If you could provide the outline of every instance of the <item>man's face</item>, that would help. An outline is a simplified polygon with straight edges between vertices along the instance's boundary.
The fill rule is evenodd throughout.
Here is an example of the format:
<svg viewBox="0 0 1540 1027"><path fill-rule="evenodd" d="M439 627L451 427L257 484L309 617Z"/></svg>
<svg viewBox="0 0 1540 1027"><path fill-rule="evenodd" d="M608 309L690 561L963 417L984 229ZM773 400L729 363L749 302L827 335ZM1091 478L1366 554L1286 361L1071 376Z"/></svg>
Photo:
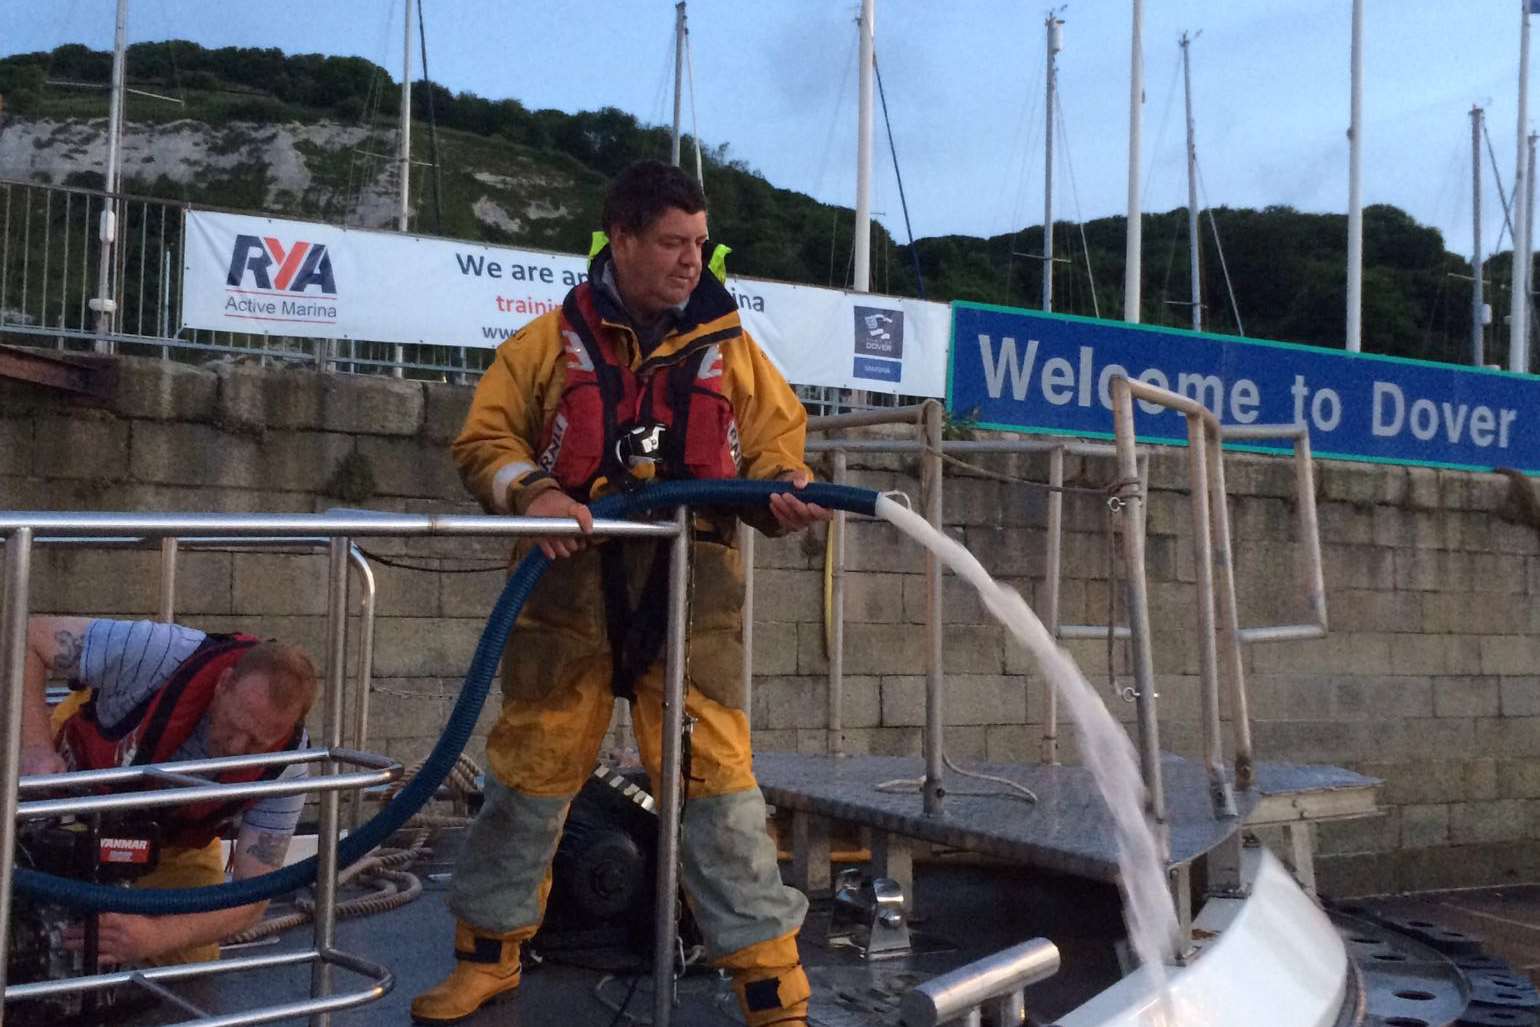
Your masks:
<svg viewBox="0 0 1540 1027"><path fill-rule="evenodd" d="M214 698L209 708L209 753L215 757L250 755L279 749L289 741L297 725L298 717L294 712L276 708L270 698L267 675L261 672L249 672L236 680L233 669L227 669L217 686Z"/></svg>
<svg viewBox="0 0 1540 1027"><path fill-rule="evenodd" d="M669 208L651 225L637 234L617 227L611 239L611 250L615 265L617 284L623 300L633 314L645 319L655 318L667 309L685 302L698 283L702 269L702 247L707 237L707 220L705 211L689 214L677 208Z"/></svg>

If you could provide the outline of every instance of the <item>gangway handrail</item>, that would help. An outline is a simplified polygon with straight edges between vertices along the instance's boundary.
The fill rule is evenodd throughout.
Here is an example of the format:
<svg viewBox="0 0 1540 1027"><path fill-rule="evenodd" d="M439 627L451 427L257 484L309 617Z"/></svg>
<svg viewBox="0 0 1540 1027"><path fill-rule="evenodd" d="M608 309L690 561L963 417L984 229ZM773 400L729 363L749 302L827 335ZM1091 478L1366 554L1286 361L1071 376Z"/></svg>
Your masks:
<svg viewBox="0 0 1540 1027"><path fill-rule="evenodd" d="M924 982L905 994L900 1002L900 1018L904 1027L938 1027L955 1021L973 1027L980 1023L982 1006L993 1004L995 1024L1022 1024L1026 1018L1022 989L1057 974L1061 962L1060 953L1055 944L1044 938L1035 938L992 954Z"/></svg>
<svg viewBox="0 0 1540 1027"><path fill-rule="evenodd" d="M1049 453L1050 461L1049 497L1045 538L1045 597L1041 616L1053 637L1071 640L1129 639L1132 631L1126 624L1092 624L1062 623L1059 611L1062 570L1064 463L1065 455L1116 458L1115 444L1064 439L999 438L939 441L939 460L952 453ZM843 755L843 601L846 552L842 516L836 512L831 538L830 635L828 649L828 749L832 755ZM856 439L842 438L808 440L806 452L831 454L833 483L845 483L849 453L936 455L937 446L923 438ZM809 419L809 432L839 430L849 427L912 423L912 412L921 407L903 407ZM1058 693L1045 682L1040 762L1050 766L1058 763ZM744 550L748 595L753 595L752 536ZM744 681L752 682L752 651L746 647ZM1147 485L1147 456L1140 454L1139 477L1141 487Z"/></svg>
<svg viewBox="0 0 1540 1027"><path fill-rule="evenodd" d="M1300 553L1298 571L1305 594L1304 598L1311 620L1305 623L1238 628L1241 642L1264 642L1321 638L1329 633L1329 621L1314 480L1313 462L1308 425L1296 424L1223 425L1222 434L1225 439L1245 440L1292 439L1294 453L1296 526Z"/></svg>
<svg viewBox="0 0 1540 1027"><path fill-rule="evenodd" d="M1236 816L1234 789L1249 790L1253 777L1253 760L1236 610L1233 552L1222 453L1222 426L1217 416L1197 400L1123 375L1111 380L1120 473L1126 479L1136 474L1134 400L1175 410L1187 418L1188 460L1198 598L1201 713L1203 754L1215 816ZM1127 529L1123 533L1129 620L1134 633L1133 644L1141 760L1155 818L1164 823L1165 805L1158 754L1158 727L1145 555L1146 496L1139 492L1126 498ZM1224 765L1219 696L1221 658L1231 694L1235 778L1232 786Z"/></svg>

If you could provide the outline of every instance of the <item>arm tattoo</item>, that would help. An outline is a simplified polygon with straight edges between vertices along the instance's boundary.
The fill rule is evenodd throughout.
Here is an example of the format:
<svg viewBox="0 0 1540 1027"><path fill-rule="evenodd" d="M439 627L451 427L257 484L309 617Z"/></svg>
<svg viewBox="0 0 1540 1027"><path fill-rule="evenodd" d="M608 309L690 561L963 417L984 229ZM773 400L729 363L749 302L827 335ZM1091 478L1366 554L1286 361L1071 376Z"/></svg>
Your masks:
<svg viewBox="0 0 1540 1027"><path fill-rule="evenodd" d="M246 851L255 860L265 866L272 868L278 868L282 866L290 841L290 835L270 832L258 832L254 841Z"/></svg>
<svg viewBox="0 0 1540 1027"><path fill-rule="evenodd" d="M64 629L56 633L54 638L56 650L49 664L50 671L59 676L73 676L78 674L80 661L83 652L84 634L76 635Z"/></svg>

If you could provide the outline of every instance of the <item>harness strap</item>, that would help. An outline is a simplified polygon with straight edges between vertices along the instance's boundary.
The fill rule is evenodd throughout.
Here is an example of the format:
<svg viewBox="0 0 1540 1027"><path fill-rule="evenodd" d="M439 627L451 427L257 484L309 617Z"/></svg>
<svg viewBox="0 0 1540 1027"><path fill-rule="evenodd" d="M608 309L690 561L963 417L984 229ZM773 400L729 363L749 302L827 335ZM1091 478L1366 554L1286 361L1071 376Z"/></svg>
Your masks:
<svg viewBox="0 0 1540 1027"><path fill-rule="evenodd" d="M636 608L630 605L624 545L617 540L601 545L601 575L605 606L606 632L612 659L611 689L615 696L631 702L635 700L635 683L660 654L666 641L668 604L656 600L668 593L669 552L667 546L655 544L651 563Z"/></svg>
<svg viewBox="0 0 1540 1027"><path fill-rule="evenodd" d="M617 413L624 399L624 391L618 367L606 357L577 298L579 289L573 288L564 300L563 313L565 319L581 342L593 367L600 394L603 414L603 442L599 467L594 477L583 485L582 495L574 497L585 502L589 499L588 493L600 478L607 478L614 482L620 482L629 470L621 465L614 450L618 437Z"/></svg>
<svg viewBox="0 0 1540 1027"><path fill-rule="evenodd" d="M662 464L664 477L679 479L690 477L686 463L686 455L692 390L709 347L697 349L681 362L669 369L666 385L668 403L673 413L672 423L665 440Z"/></svg>

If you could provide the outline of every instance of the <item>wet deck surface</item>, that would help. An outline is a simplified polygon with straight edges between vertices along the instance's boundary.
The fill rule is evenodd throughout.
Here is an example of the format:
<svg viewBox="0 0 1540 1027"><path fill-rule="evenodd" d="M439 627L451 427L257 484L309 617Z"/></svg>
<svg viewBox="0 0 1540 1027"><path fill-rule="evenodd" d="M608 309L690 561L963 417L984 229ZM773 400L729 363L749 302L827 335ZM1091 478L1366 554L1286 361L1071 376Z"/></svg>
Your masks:
<svg viewBox="0 0 1540 1027"><path fill-rule="evenodd" d="M1123 931L1117 891L1107 885L1012 868L969 865L927 865L917 868L916 951L911 957L866 963L849 948L828 942L829 909L814 907L802 934L802 954L813 985L812 1022L821 1027L859 1027L898 1024L897 1005L903 993L919 982L1017 942L1048 934L1060 948L1065 966L1059 975L1027 991L1029 1006L1044 1022L1077 1006L1116 979L1118 972L1114 943ZM629 1008L644 1024L651 1018L650 955L611 949L549 952L545 964L528 972L516 996L493 1005L462 1022L473 1027L547 1025L604 1027L611 1024L637 970L644 972ZM453 922L443 902L444 883L424 877L425 895L402 909L338 925L338 942L343 950L388 964L398 977L393 992L378 1002L332 1017L339 1027L408 1023L411 997L436 983L450 969ZM179 986L178 991L223 1013L307 996L309 970L262 970L221 981ZM723 1027L740 1022L729 987L713 972L706 971L682 979L673 1022L681 1027ZM272 944L243 949L243 954L309 947L309 929L294 929ZM347 990L356 979L336 970L337 991ZM170 1023L180 1016L145 1016L143 1023ZM417 867L413 871L433 875L445 867Z"/></svg>
<svg viewBox="0 0 1540 1027"><path fill-rule="evenodd" d="M1502 959L1533 982L1540 982L1540 884L1515 885L1365 900L1362 904L1373 911L1408 918L1420 918L1480 939L1485 953Z"/></svg>
<svg viewBox="0 0 1540 1027"><path fill-rule="evenodd" d="M1035 865L1030 867L935 862L915 867L915 955L871 963L829 936L829 906L815 905L802 934L802 956L813 984L812 1022L820 1027L861 1027L898 1022L898 999L915 984L1020 941L1045 935L1061 948L1062 972L1026 993L1034 1016L1049 1023L1118 979L1117 944L1124 934L1110 819L1084 768L970 764L974 770L1001 774L1038 792L1038 805L999 795L963 795L991 785L952 777L947 819L925 818L918 794L876 791L874 785L897 778L918 778L923 768L917 759L867 758L851 761L767 753L756 758L756 769L771 801ZM440 862L413 867L426 886L421 899L393 912L338 924L338 948L389 966L397 979L393 992L373 1004L333 1016L337 1025L408 1024L411 998L439 981L452 966L453 921L443 901L454 843L440 838ZM646 1023L651 1013L650 955L612 948L548 952L547 962L529 970L517 995L470 1017L464 1024L556 1024L565 1027L612 1024L634 978L642 972L628 1010ZM1532 973L1540 958L1540 908L1539 885L1481 898L1470 892L1447 897L1448 913L1472 919L1471 932L1487 936L1514 965ZM1164 763L1172 817L1173 859L1193 859L1235 829L1235 821L1214 821L1201 764L1168 757ZM213 1013L239 1012L310 996L310 969L265 970L178 986L179 992ZM727 983L704 971L682 980L674 1022L681 1027L715 1027L740 1022ZM1320 768L1275 767L1258 774L1259 790L1239 797L1244 816L1259 800L1293 788L1359 788L1370 779L1343 779ZM311 947L310 927L294 929L269 944L243 948L241 956ZM131 1022L178 1022L186 1016L164 1008ZM334 991L355 990L359 980L334 969Z"/></svg>

